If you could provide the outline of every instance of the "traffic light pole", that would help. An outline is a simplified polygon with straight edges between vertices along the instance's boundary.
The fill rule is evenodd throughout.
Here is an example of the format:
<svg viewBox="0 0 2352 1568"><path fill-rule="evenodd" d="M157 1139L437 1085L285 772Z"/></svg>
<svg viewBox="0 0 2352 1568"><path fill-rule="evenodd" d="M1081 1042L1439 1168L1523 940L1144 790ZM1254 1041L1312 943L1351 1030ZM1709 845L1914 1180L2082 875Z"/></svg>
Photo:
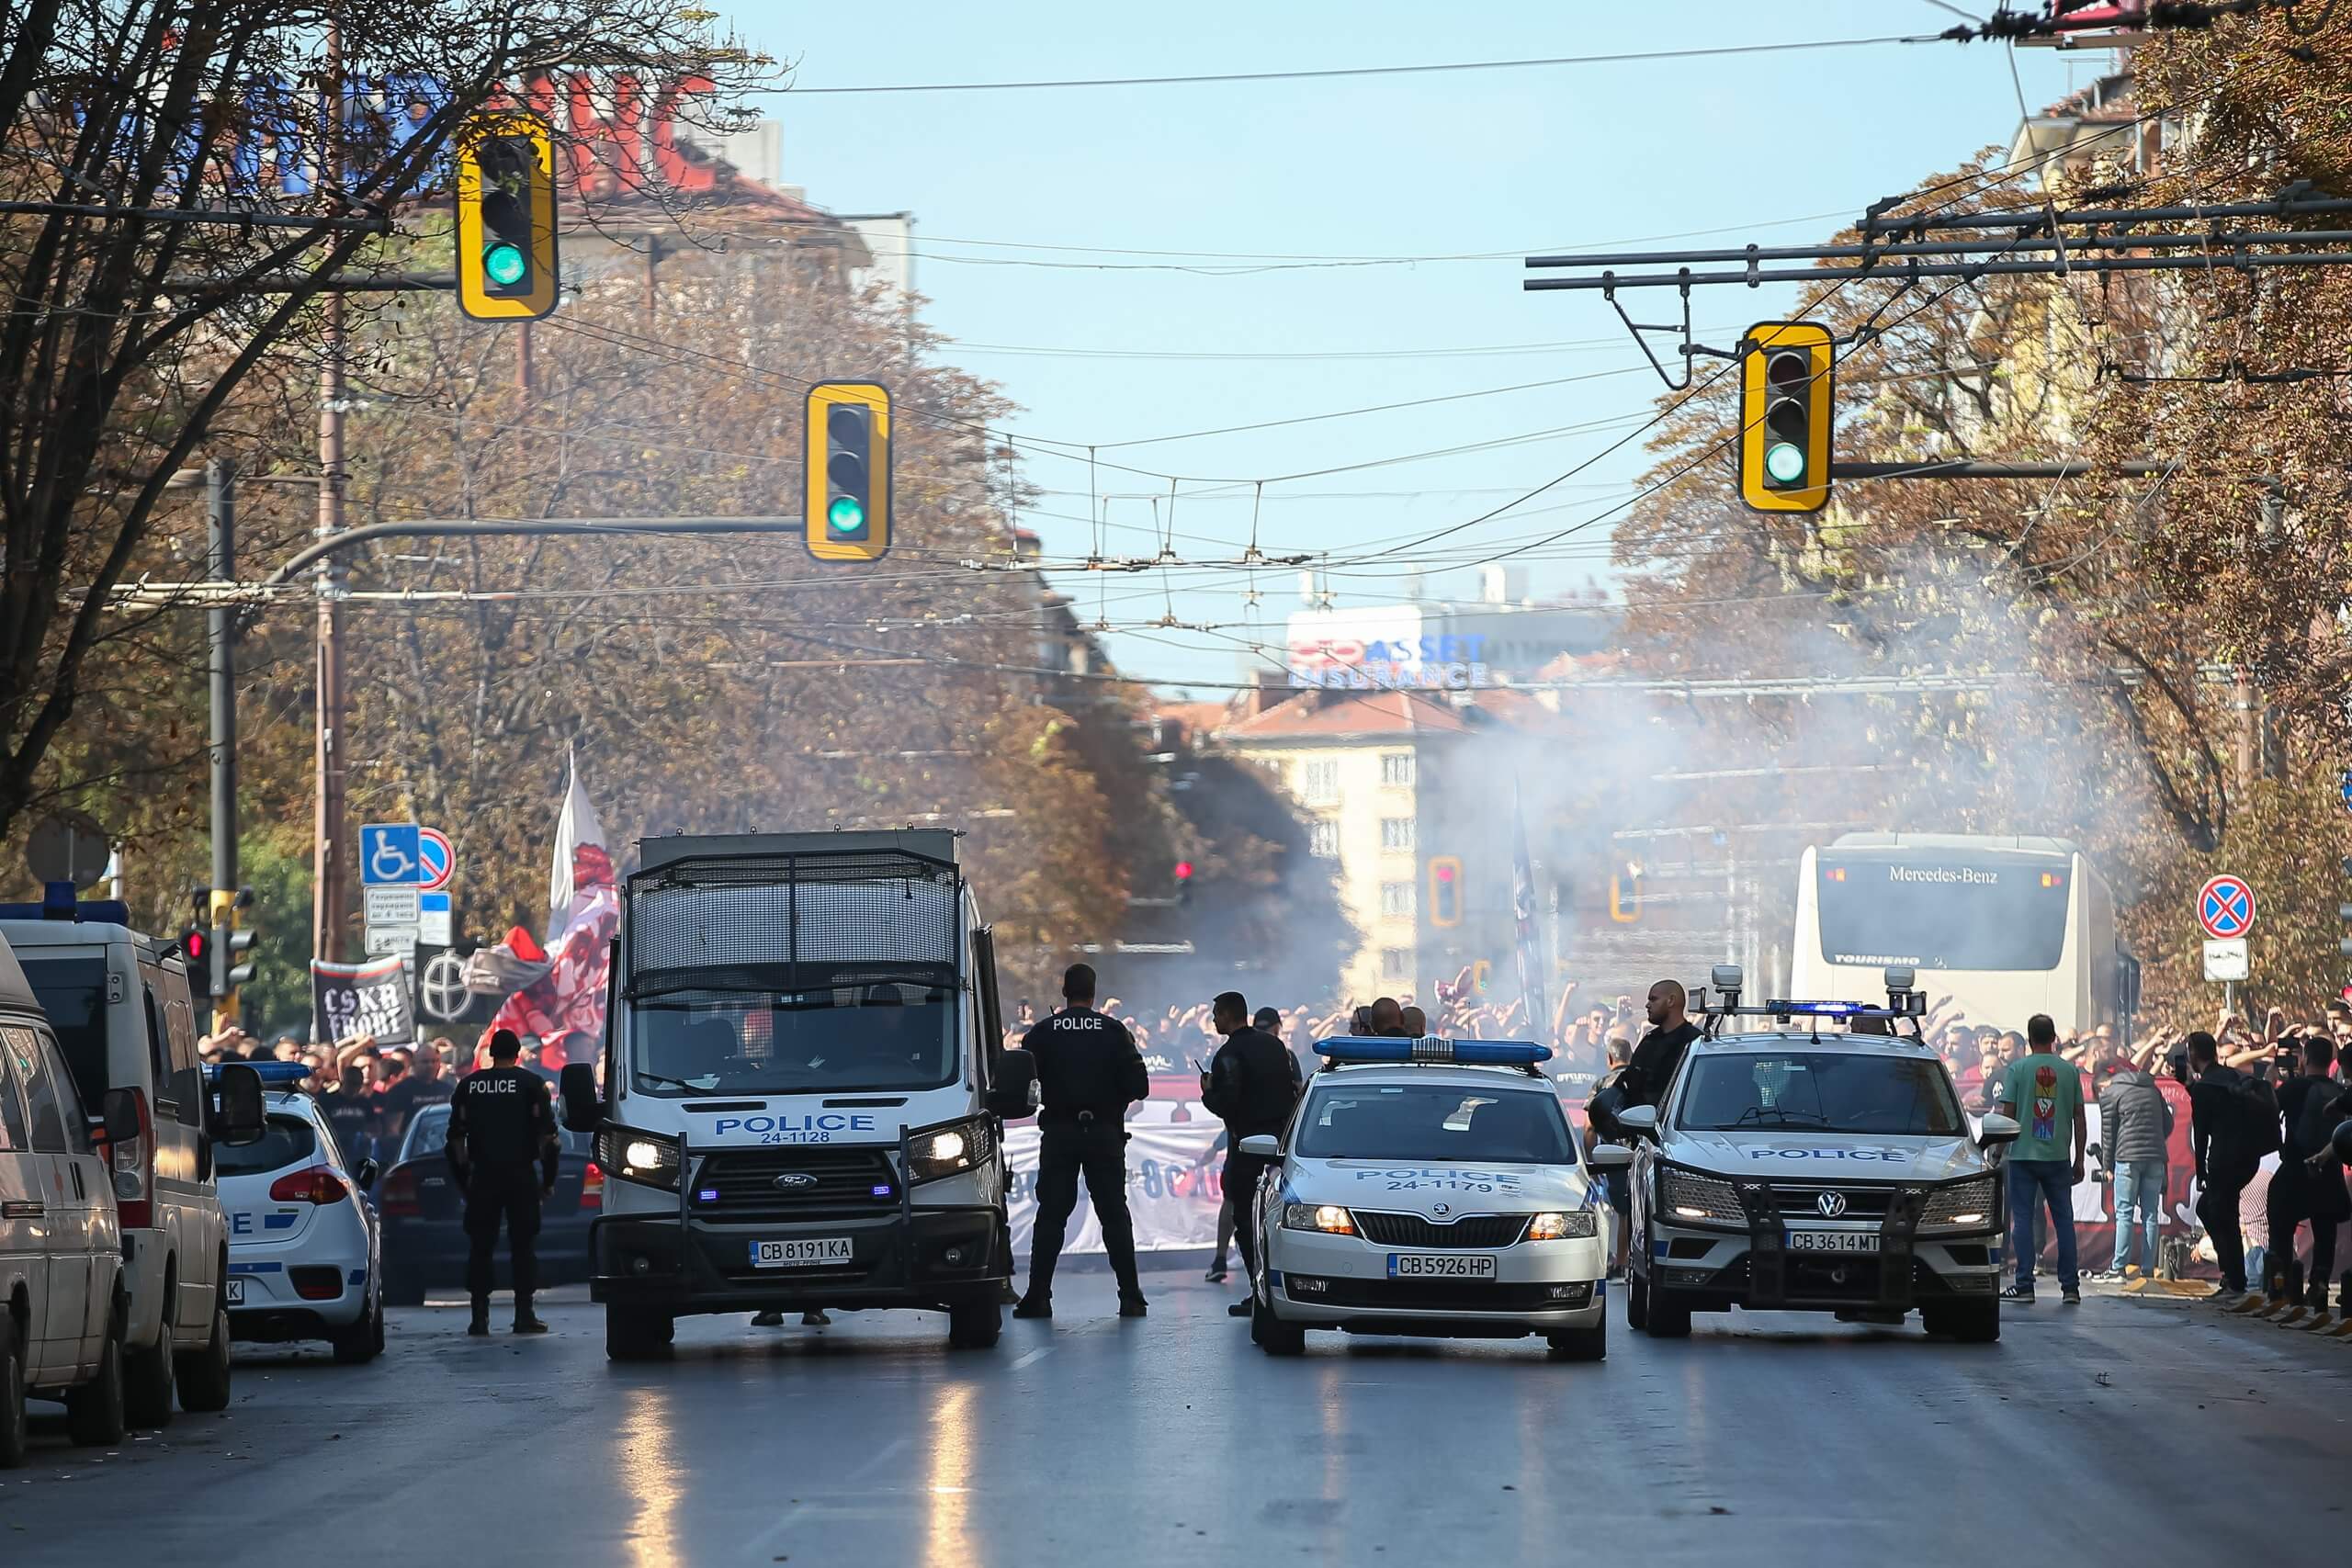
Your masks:
<svg viewBox="0 0 2352 1568"><path fill-rule="evenodd" d="M211 872L208 910L213 941L206 960L209 964L233 918L232 906L238 883L237 722L235 676L236 609L223 603L208 609ZM219 581L234 581L235 473L232 462L217 457L207 464L208 572ZM236 1021L233 998L221 998L216 991L212 1032Z"/></svg>

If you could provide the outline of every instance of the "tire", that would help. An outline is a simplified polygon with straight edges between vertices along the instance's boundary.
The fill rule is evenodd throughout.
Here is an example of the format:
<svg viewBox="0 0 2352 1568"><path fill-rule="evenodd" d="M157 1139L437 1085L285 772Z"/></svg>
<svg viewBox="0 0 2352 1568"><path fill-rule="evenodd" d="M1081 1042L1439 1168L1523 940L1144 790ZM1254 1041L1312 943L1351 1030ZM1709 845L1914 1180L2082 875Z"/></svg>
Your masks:
<svg viewBox="0 0 2352 1568"><path fill-rule="evenodd" d="M1649 1306L1649 1291L1645 1277L1639 1269L1629 1268L1626 1272L1626 1319L1628 1327L1638 1333L1647 1327Z"/></svg>
<svg viewBox="0 0 2352 1568"><path fill-rule="evenodd" d="M1306 1331L1300 1325L1286 1323L1277 1317L1262 1300L1252 1299L1250 1317L1252 1338L1270 1356L1285 1357L1304 1354Z"/></svg>
<svg viewBox="0 0 2352 1568"><path fill-rule="evenodd" d="M386 1331L383 1301L379 1292L372 1320L371 1344L374 1354L381 1354L386 1348Z"/></svg>
<svg viewBox="0 0 2352 1568"><path fill-rule="evenodd" d="M675 1317L658 1310L607 1303L606 1310L606 1352L609 1359L618 1362L649 1360L663 1354L674 1341Z"/></svg>
<svg viewBox="0 0 2352 1568"><path fill-rule="evenodd" d="M160 1428L169 1425L176 1396L176 1363L170 1344L170 1326L168 1321L161 1326L157 1345L127 1352L125 1359L125 1397L127 1420L133 1427ZM171 1300L172 1287L166 1284L165 1300Z"/></svg>
<svg viewBox="0 0 2352 1568"><path fill-rule="evenodd" d="M1002 1330L1002 1306L992 1291L985 1295L972 1295L951 1303L948 1310L950 1348L959 1349L989 1349L999 1343Z"/></svg>
<svg viewBox="0 0 2352 1568"><path fill-rule="evenodd" d="M26 1406L26 1348L20 1341L14 1317L4 1306L0 1306L0 1470L17 1468L25 1464L28 1444L28 1431Z"/></svg>
<svg viewBox="0 0 2352 1568"><path fill-rule="evenodd" d="M65 1399L70 1434L74 1442L85 1446L108 1446L121 1443L128 1430L125 1410L124 1361L119 1314L105 1340L98 1372L91 1381L68 1392Z"/></svg>
<svg viewBox="0 0 2352 1568"><path fill-rule="evenodd" d="M329 1337L334 1360L339 1364L351 1365L363 1364L373 1359L382 1349L381 1311L379 1303L372 1301L364 1305L361 1317L349 1325Z"/></svg>
<svg viewBox="0 0 2352 1568"><path fill-rule="evenodd" d="M422 1271L407 1269L397 1269L383 1272L379 1305L406 1307L422 1306L426 1300L427 1283Z"/></svg>
<svg viewBox="0 0 2352 1568"><path fill-rule="evenodd" d="M1546 1340L1549 1350L1558 1359L1582 1362L1599 1362L1606 1357L1606 1320L1605 1313L1600 1321L1589 1328L1566 1330L1547 1335Z"/></svg>
<svg viewBox="0 0 2352 1568"><path fill-rule="evenodd" d="M215 1413L228 1408L232 1394L231 1333L226 1305L217 1301L209 1337L204 1349L179 1354L176 1368L181 1409L192 1413Z"/></svg>
<svg viewBox="0 0 2352 1568"><path fill-rule="evenodd" d="M1677 1295L1661 1287L1651 1287L1646 1306L1646 1332L1652 1338L1669 1339L1688 1337L1691 1331L1691 1311L1689 1305Z"/></svg>
<svg viewBox="0 0 2352 1568"><path fill-rule="evenodd" d="M1978 1303L1957 1303L1922 1310L1923 1327L1931 1335L1947 1336L1962 1343L1996 1343L2000 1336L2000 1315L1998 1300Z"/></svg>

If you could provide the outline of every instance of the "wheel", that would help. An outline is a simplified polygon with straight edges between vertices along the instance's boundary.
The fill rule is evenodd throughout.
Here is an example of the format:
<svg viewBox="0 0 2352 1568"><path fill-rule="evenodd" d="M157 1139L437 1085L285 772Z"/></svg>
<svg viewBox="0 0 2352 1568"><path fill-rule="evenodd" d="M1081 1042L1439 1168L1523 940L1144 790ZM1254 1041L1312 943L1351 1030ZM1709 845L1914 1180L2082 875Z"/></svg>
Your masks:
<svg viewBox="0 0 2352 1568"><path fill-rule="evenodd" d="M1267 1354L1274 1356L1295 1356L1304 1353L1306 1334L1304 1327L1280 1320L1264 1301L1252 1298L1250 1317L1252 1338Z"/></svg>
<svg viewBox="0 0 2352 1568"><path fill-rule="evenodd" d="M1548 1334L1545 1340L1551 1352L1561 1359L1574 1361L1595 1362L1604 1359L1606 1355L1606 1314L1590 1328L1572 1329Z"/></svg>
<svg viewBox="0 0 2352 1568"><path fill-rule="evenodd" d="M373 1359L383 1347L380 1307L372 1301L364 1305L361 1317L343 1329L329 1336L334 1360L339 1364L362 1364Z"/></svg>
<svg viewBox="0 0 2352 1568"><path fill-rule="evenodd" d="M386 1348L386 1333L383 1300L379 1292L372 1317L372 1326L371 1340L373 1351L380 1355Z"/></svg>
<svg viewBox="0 0 2352 1568"><path fill-rule="evenodd" d="M995 1293L991 1292L984 1295L975 1294L951 1303L949 1309L949 1341L951 1348L965 1349L987 1349L997 1346L1002 1331L1002 1307Z"/></svg>
<svg viewBox="0 0 2352 1568"><path fill-rule="evenodd" d="M1996 1299L1925 1308L1922 1312L1923 1327L1931 1335L1948 1336L1962 1343L1994 1343L2000 1338L1999 1302Z"/></svg>
<svg viewBox="0 0 2352 1568"><path fill-rule="evenodd" d="M1626 1320L1629 1328L1638 1332L1646 1328L1648 1317L1649 1293L1645 1277L1639 1269L1629 1268L1626 1272Z"/></svg>
<svg viewBox="0 0 2352 1568"><path fill-rule="evenodd" d="M1649 1289L1646 1305L1646 1332L1653 1338L1686 1338L1691 1331L1691 1312L1690 1306L1676 1294L1661 1287L1654 1286Z"/></svg>
<svg viewBox="0 0 2352 1568"><path fill-rule="evenodd" d="M176 1392L175 1361L170 1344L170 1327L168 1321L160 1327L157 1345L127 1352L125 1359L125 1397L127 1420L134 1427L159 1428L167 1425L172 1417ZM172 1300L172 1286L166 1285L165 1301Z"/></svg>
<svg viewBox="0 0 2352 1568"><path fill-rule="evenodd" d="M26 1407L26 1348L20 1340L13 1314L0 1306L0 1469L18 1468L25 1462L28 1440Z"/></svg>
<svg viewBox="0 0 2352 1568"><path fill-rule="evenodd" d="M674 1341L675 1317L658 1310L607 1303L606 1310L606 1348L608 1359L616 1361L646 1360L661 1355Z"/></svg>
<svg viewBox="0 0 2352 1568"><path fill-rule="evenodd" d="M422 1306L426 1299L427 1284L423 1272L411 1269L396 1269L383 1272L379 1303L383 1305Z"/></svg>
<svg viewBox="0 0 2352 1568"><path fill-rule="evenodd" d="M65 1400L70 1435L75 1443L85 1446L105 1446L121 1443L126 1434L124 1365L119 1313L104 1341L98 1373L89 1382L68 1392Z"/></svg>
<svg viewBox="0 0 2352 1568"><path fill-rule="evenodd" d="M203 1349L178 1354L176 1371L181 1408L191 1413L212 1413L226 1409L232 1395L231 1332L226 1305L216 1301L209 1337Z"/></svg>

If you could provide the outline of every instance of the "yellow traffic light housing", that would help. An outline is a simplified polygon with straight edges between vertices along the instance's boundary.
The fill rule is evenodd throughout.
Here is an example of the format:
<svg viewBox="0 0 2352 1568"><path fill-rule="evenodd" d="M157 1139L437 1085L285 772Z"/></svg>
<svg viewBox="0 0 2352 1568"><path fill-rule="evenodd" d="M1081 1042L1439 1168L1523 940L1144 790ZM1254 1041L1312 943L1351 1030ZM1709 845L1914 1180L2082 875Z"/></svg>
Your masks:
<svg viewBox="0 0 2352 1568"><path fill-rule="evenodd" d="M1812 322L1762 323L1751 328L1742 345L1738 470L1742 500L1753 510L1775 512L1814 512L1825 507L1830 496L1831 428L1834 413L1833 379L1835 351L1829 329Z"/></svg>
<svg viewBox="0 0 2352 1568"><path fill-rule="evenodd" d="M544 318L556 309L559 288L554 148L548 124L537 115L517 111L495 111L474 115L458 132L456 153L456 271L459 309L469 318L485 321L525 321Z"/></svg>
<svg viewBox="0 0 2352 1568"><path fill-rule="evenodd" d="M888 553L891 542L891 400L888 389L875 382L820 382L809 388L806 406L804 453L805 479L804 532L809 554L821 561L872 562Z"/></svg>
<svg viewBox="0 0 2352 1568"><path fill-rule="evenodd" d="M1432 927L1450 928L1460 926L1463 919L1462 889L1463 865L1458 856L1435 856L1427 863L1430 885L1430 919Z"/></svg>

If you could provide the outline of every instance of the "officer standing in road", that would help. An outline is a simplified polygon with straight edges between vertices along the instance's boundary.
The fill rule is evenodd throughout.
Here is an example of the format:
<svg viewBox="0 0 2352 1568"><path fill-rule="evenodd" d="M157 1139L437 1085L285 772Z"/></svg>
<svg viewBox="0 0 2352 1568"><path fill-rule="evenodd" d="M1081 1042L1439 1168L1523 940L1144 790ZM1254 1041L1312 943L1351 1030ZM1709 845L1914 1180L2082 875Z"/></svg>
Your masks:
<svg viewBox="0 0 2352 1568"><path fill-rule="evenodd" d="M491 1066L464 1076L455 1087L447 1131L447 1154L466 1200L464 1224L470 1244L467 1273L471 1303L470 1336L488 1335L494 1247L503 1215L508 1233L515 1303L514 1333L540 1334L548 1328L531 1311L537 1265L533 1244L540 1227L542 1201L554 1190L560 1146L547 1081L517 1065L521 1045L514 1032L500 1028L490 1038Z"/></svg>
<svg viewBox="0 0 2352 1568"><path fill-rule="evenodd" d="M1022 1040L1034 1059L1040 1094L1036 1218L1033 1234L1029 1288L1012 1313L1017 1319L1050 1318L1052 1280L1082 1173L1119 1290L1119 1315L1146 1316L1147 1303L1140 1291L1125 1188L1125 1111L1131 1103L1149 1097L1147 1066L1130 1033L1118 1020L1094 1010L1098 979L1091 966L1080 963L1068 968L1062 987L1067 1007L1035 1023Z"/></svg>
<svg viewBox="0 0 2352 1568"><path fill-rule="evenodd" d="M1280 1134L1286 1127L1299 1090L1295 1065L1280 1041L1251 1025L1248 1004L1240 993L1228 991L1216 996L1212 1008L1213 1026L1227 1038L1202 1076L1203 1104L1226 1122L1229 1145L1224 1174L1225 1191L1233 1207L1235 1234L1247 1280L1254 1285L1258 1241L1255 1197L1261 1176L1272 1162L1268 1157L1242 1153L1242 1140L1252 1135ZM1251 1305L1247 1300L1228 1305L1229 1315L1249 1316Z"/></svg>

